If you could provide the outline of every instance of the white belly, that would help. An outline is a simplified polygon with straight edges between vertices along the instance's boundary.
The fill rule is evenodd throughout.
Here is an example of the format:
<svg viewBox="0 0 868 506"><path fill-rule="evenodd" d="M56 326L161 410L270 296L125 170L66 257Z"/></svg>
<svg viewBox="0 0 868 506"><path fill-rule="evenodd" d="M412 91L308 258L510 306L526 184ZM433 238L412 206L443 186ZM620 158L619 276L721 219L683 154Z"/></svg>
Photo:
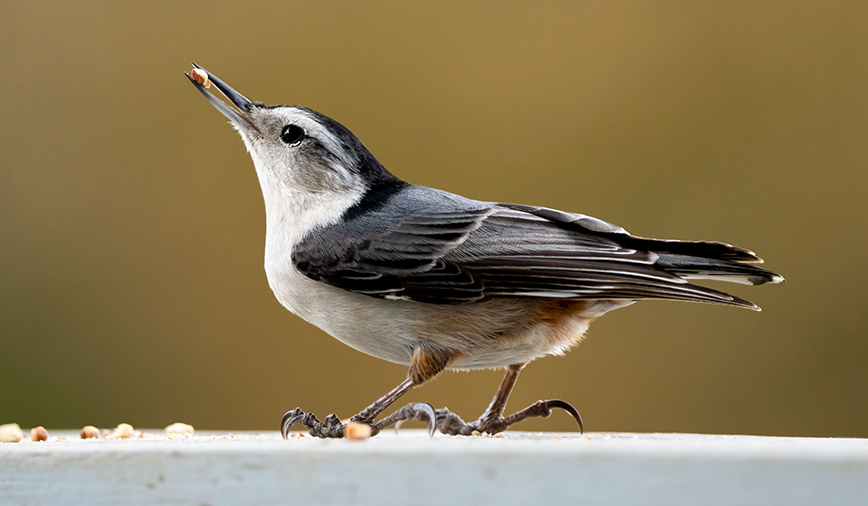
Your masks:
<svg viewBox="0 0 868 506"><path fill-rule="evenodd" d="M583 314L564 323L575 338L567 341L551 340L552 327L548 324L531 321L529 317L542 301L537 299L501 298L476 303L455 305L431 304L412 301L382 299L346 291L308 278L295 269L290 262L266 266L269 283L277 298L287 309L344 343L369 355L399 364L409 365L412 351L421 341L427 345L457 351L461 354L450 366L454 369L475 369L492 368L526 362L548 354L562 354L570 345L579 341L587 328L587 317L595 317L615 308L630 305L630 300L618 303L602 302L594 306L592 314Z"/></svg>

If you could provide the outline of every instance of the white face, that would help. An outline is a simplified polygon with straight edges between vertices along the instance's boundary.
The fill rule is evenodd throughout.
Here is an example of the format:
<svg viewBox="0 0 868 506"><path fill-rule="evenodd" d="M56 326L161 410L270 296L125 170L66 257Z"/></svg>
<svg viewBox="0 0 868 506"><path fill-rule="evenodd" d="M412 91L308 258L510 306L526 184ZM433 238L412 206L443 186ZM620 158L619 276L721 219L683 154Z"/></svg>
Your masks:
<svg viewBox="0 0 868 506"><path fill-rule="evenodd" d="M343 126L324 116L304 108L289 106L253 106L243 118L233 119L232 123L241 135L254 162L262 190L266 209L266 269L269 273L269 279L276 275L271 267L277 266L277 272L292 264L287 257L294 245L318 228L338 222L346 210L361 200L367 188L362 172L365 160L372 157L357 138ZM251 127L246 120L256 127Z"/></svg>
<svg viewBox="0 0 868 506"><path fill-rule="evenodd" d="M256 163L261 178L266 177L283 191L292 194L329 194L362 191L364 185L358 169L359 159L357 148L361 143L347 130L331 120L310 110L291 106L263 107L250 111L246 116L260 131L256 131L245 124L235 125Z"/></svg>

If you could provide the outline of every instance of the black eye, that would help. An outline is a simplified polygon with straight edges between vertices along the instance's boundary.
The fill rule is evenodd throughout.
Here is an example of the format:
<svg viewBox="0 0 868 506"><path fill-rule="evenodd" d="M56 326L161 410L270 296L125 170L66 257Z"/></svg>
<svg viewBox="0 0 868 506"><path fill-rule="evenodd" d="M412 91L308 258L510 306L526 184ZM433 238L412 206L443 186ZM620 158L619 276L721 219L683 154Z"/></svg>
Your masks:
<svg viewBox="0 0 868 506"><path fill-rule="evenodd" d="M283 127L281 132L280 137L282 141L288 144L292 144L297 142L303 138L305 134L302 128L294 124L290 124Z"/></svg>

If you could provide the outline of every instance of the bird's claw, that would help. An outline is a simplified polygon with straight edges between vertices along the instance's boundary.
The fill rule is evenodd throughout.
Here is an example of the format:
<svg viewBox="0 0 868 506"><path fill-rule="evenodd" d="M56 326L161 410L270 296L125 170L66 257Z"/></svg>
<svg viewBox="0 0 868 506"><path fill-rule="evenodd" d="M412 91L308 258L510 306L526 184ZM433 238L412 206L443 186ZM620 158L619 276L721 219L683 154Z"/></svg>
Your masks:
<svg viewBox="0 0 868 506"><path fill-rule="evenodd" d="M426 421L428 424L427 430L430 437L433 437L437 428L437 412L429 403L411 403L403 407L374 424L379 430L388 426L394 424L396 433L397 434L399 427L406 421L411 420Z"/></svg>
<svg viewBox="0 0 868 506"><path fill-rule="evenodd" d="M296 408L285 413L282 419L281 424L281 434L283 439L287 439L290 431L292 427L300 421L304 414L301 412L300 408Z"/></svg>
<svg viewBox="0 0 868 506"><path fill-rule="evenodd" d="M281 424L281 434L284 439L287 439L290 431L294 425L299 424L304 425L312 436L323 438L343 438L345 425L336 415L332 414L328 415L324 421L320 421L316 416L311 413L304 412L299 408L296 409L289 411L283 416Z"/></svg>
<svg viewBox="0 0 868 506"><path fill-rule="evenodd" d="M580 427L580 433L583 434L584 430L583 421L581 416L577 409L568 402L558 399L554 399L550 400L544 401L550 412L552 408L559 408L564 410L573 417Z"/></svg>

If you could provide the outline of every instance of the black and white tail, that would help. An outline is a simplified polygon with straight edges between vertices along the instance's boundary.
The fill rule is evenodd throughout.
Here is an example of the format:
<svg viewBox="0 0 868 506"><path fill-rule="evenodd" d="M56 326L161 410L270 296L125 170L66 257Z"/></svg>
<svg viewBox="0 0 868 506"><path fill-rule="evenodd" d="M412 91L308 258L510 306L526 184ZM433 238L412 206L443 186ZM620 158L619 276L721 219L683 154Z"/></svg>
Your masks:
<svg viewBox="0 0 868 506"><path fill-rule="evenodd" d="M781 275L752 264L763 263L762 259L749 250L721 242L664 240L642 238L634 236L620 236L618 242L626 246L644 249L659 255L653 266L684 279L704 279L731 282L749 285L759 285L767 283L776 284L786 281ZM729 295L733 300L725 303L757 310L761 309L749 301L721 292L703 287L711 293Z"/></svg>
<svg viewBox="0 0 868 506"><path fill-rule="evenodd" d="M667 299L730 305L756 310L761 309L751 302L721 291L687 282L694 279L718 280L753 285L784 282L783 276L754 265L762 263L762 259L749 250L721 242L652 239L632 235L622 228L589 216L534 206L499 204L509 209L548 220L550 225L572 232L573 249L565 248L557 241L562 237L539 222L526 223L518 216L498 214L494 218L511 219L511 233L525 237L525 250L510 256L509 261L514 268L509 272L509 283L501 282L505 268L497 265L499 277L485 280L492 293L517 296L527 294L521 289L533 286L543 288L545 295L579 298L637 299ZM488 242L485 246L489 251L493 248Z"/></svg>

